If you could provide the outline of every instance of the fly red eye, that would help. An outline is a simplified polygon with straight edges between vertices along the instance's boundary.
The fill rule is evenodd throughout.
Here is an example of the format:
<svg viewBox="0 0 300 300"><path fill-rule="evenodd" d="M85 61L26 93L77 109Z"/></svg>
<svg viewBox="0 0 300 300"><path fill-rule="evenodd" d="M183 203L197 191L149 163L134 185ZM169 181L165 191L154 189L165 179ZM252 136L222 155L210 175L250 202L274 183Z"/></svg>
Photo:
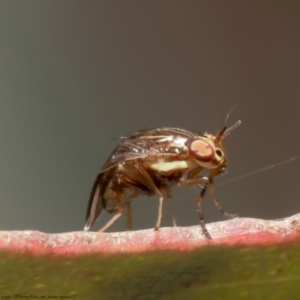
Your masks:
<svg viewBox="0 0 300 300"><path fill-rule="evenodd" d="M204 140L200 139L197 139L192 142L189 147L189 153L196 159L202 162L209 162L213 160L214 158L214 149L209 143Z"/></svg>

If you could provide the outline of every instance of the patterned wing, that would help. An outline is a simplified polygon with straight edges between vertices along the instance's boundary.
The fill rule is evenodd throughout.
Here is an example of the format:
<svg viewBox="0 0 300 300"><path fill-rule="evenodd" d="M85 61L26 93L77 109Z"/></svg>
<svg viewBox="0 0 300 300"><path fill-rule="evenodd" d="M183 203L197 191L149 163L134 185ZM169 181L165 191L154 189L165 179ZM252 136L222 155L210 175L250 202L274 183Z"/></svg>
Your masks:
<svg viewBox="0 0 300 300"><path fill-rule="evenodd" d="M102 168L101 173L125 161L132 160L145 157L149 155L154 155L160 153L168 153L179 154L182 148L182 146L186 144L188 140L193 139L197 136L189 131L177 128L156 128L154 129L148 129L135 132L133 135L126 137L121 137L122 141L112 153Z"/></svg>

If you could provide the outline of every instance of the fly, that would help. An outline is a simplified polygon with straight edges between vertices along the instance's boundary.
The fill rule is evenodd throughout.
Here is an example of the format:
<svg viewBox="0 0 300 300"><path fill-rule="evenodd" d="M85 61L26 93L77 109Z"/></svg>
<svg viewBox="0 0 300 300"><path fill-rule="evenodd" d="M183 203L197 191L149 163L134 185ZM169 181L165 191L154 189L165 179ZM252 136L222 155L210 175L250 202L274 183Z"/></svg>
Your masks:
<svg viewBox="0 0 300 300"><path fill-rule="evenodd" d="M85 230L89 230L103 209L115 214L99 231L103 232L115 222L123 213L123 209L126 208L126 229L130 230L132 225L131 216L131 201L140 195L157 196L159 200L158 215L155 230L159 229L161 224L163 199L165 195L168 198L172 215L173 225L176 226L176 224L172 202L171 187L176 184L181 187L185 186L204 185L196 202L202 231L207 238L211 237L205 226L201 204L207 191L216 206L226 217L231 218L237 217L224 211L214 194L214 177L226 172L227 159L225 150L222 144L223 139L242 123L238 121L230 127L225 126L216 136L206 133L202 134L181 129L164 127L139 131L123 139L110 156L95 180L91 192L87 209ZM208 169L208 177L201 176L201 172ZM227 115L225 125L229 116Z"/></svg>

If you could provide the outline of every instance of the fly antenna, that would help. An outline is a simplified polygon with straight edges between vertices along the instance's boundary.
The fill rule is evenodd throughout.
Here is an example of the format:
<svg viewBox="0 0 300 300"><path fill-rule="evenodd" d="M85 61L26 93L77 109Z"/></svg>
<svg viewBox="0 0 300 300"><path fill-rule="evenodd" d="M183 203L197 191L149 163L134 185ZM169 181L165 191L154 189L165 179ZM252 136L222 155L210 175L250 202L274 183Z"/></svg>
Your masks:
<svg viewBox="0 0 300 300"><path fill-rule="evenodd" d="M225 127L227 127L227 123L230 115L232 112L237 106L237 104L235 105L231 108L226 116L225 121Z"/></svg>
<svg viewBox="0 0 300 300"><path fill-rule="evenodd" d="M231 113L235 108L238 105L234 105L229 111L227 115L226 116L225 120L225 124L223 128L219 134L217 136L215 140L218 141L222 140L224 137L228 135L241 124L241 121L239 120L233 125L232 126L228 128L227 125L228 120Z"/></svg>

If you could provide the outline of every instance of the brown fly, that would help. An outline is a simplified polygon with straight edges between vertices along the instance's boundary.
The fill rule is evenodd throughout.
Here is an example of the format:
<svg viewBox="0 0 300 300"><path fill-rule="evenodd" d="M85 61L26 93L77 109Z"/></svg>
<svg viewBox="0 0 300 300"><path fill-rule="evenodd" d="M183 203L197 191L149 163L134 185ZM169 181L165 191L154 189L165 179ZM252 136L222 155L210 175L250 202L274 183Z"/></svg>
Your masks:
<svg viewBox="0 0 300 300"><path fill-rule="evenodd" d="M84 230L89 230L99 215L102 209L115 214L99 231L104 231L109 227L122 215L125 206L127 214L126 229L131 230L131 201L140 195L157 196L159 200L158 215L155 230L159 229L161 225L163 197L167 196L170 204L174 226L176 226L172 203L171 188L174 184L181 186L204 185L196 202L199 215L201 228L206 237L210 239L210 235L205 226L203 214L201 206L204 196L207 191L218 209L227 217L231 218L236 216L225 212L214 195L214 176L225 173L227 160L225 150L222 144L222 140L240 125L241 121L237 121L234 125L229 128L225 125L221 132L215 136L207 133L202 134L177 128L158 128L139 131L132 135L122 139L122 141L112 153L97 176L92 188L86 215L86 224ZM204 169L208 170L208 177L199 175Z"/></svg>

